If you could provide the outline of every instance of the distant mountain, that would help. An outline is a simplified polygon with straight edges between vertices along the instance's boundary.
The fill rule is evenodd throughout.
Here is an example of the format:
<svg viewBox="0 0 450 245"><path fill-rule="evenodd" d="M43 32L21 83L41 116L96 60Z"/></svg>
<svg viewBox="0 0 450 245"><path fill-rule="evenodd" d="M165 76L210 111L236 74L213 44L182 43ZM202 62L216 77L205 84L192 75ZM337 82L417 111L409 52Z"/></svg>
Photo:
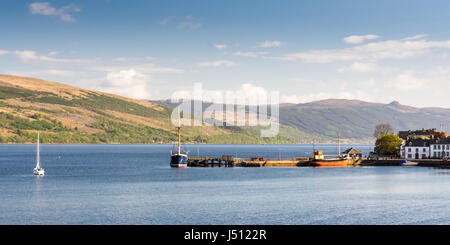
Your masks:
<svg viewBox="0 0 450 245"><path fill-rule="evenodd" d="M280 104L280 124L286 127L293 128L308 135L320 135L322 139L334 141L339 133L343 138L350 142L373 142L373 132L377 124L384 123L390 123L395 132L399 130L403 130L427 128L435 128L439 129L444 126L450 125L450 109L440 108L419 108L403 105L396 101L386 104L368 102L357 100L333 99L324 100L301 104ZM154 103L172 107L177 105L166 100L161 101L151 101ZM211 103L205 103L203 107L211 105ZM314 137L306 139L314 141Z"/></svg>
<svg viewBox="0 0 450 245"><path fill-rule="evenodd" d="M389 104L372 103L356 100L342 100L331 99L303 104L282 104L280 107L280 122L285 125L292 126L308 133L319 133L325 136L334 137L339 133L345 138L351 138L355 139L372 137L375 126L380 123L390 123L395 131L402 130L428 128L435 128L440 129L442 125L445 126L450 125L450 109L438 108L417 108L403 105L395 101Z"/></svg>
<svg viewBox="0 0 450 245"><path fill-rule="evenodd" d="M37 130L41 132L41 141L45 143L168 143L176 140L175 128L170 121L172 108L141 100L137 100L111 94L79 88L59 83L46 81L38 79L4 75L0 75L0 143L31 143L36 141ZM282 131L279 136L271 138L260 138L258 128L230 127L183 127L182 132L183 141L190 143L198 142L209 143L292 143L298 140L297 136L312 137L289 127L283 127ZM320 140L324 137L317 136Z"/></svg>
<svg viewBox="0 0 450 245"><path fill-rule="evenodd" d="M175 128L170 121L170 116L176 104L165 101L150 101L137 100L115 95L37 79L5 75L0 75L0 143L30 143L35 141L37 132L41 131L41 140L45 143L168 143L176 140ZM183 141L191 143L335 143L339 132L345 143L373 143L372 134L376 124L389 122L396 131L409 129L436 128L440 129L442 125L450 125L450 109L438 108L417 108L394 102L387 104L373 103L355 100L339 100L332 99L302 104L280 104L280 130L278 136L269 138L260 138L260 127L245 127L229 126L225 127L209 126L183 127L182 132ZM204 103L203 108L208 107L212 103Z"/></svg>

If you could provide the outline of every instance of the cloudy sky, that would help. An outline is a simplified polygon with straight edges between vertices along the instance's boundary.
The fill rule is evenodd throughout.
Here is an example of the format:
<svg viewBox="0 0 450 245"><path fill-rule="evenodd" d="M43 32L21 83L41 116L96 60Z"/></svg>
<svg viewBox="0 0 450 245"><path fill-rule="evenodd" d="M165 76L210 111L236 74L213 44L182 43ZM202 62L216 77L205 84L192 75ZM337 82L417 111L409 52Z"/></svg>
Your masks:
<svg viewBox="0 0 450 245"><path fill-rule="evenodd" d="M329 98L356 99L386 103L396 100L403 104L421 107L437 106L450 108L450 1L393 1L389 0L365 1L237 1L233 0L213 1L143 1L138 0L44 1L1 0L0 7L0 73L28 76L66 83L85 88L110 92L141 99L155 99L170 98L174 91L192 89L194 83L200 83L205 90L279 91L282 102L300 103Z"/></svg>

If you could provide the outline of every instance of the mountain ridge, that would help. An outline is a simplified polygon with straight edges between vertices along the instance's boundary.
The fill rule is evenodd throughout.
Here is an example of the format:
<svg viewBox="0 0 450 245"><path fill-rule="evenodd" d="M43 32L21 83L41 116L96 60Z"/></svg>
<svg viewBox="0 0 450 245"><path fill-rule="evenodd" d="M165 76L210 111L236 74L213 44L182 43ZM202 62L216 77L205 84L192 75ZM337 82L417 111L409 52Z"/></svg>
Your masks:
<svg viewBox="0 0 450 245"><path fill-rule="evenodd" d="M176 140L175 128L170 121L171 112L176 105L168 100L150 101L138 100L117 95L75 87L70 85L38 79L6 75L0 75L0 143L25 143L34 142L37 130L42 131L42 143L167 143ZM280 130L278 136L270 138L260 138L259 133L260 127L215 126L183 127L183 141L190 143L317 143L332 143L337 141L338 134L342 136L343 142L364 143L374 143L372 134L376 124L383 123L390 123L395 131L426 128L438 128L442 125L450 125L450 109L437 107L418 108L401 104L395 101L388 104L370 102L359 100L328 99L299 104L280 104ZM204 102L205 107L212 104Z"/></svg>

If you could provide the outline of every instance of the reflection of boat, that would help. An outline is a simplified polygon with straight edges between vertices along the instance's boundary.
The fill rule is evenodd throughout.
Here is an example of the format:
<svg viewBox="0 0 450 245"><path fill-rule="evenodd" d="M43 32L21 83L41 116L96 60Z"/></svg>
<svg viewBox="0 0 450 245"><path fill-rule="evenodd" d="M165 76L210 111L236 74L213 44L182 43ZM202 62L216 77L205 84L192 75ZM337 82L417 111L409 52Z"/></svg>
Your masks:
<svg viewBox="0 0 450 245"><path fill-rule="evenodd" d="M341 157L330 159L325 159L322 151L318 150L315 150L314 153L313 157L310 163L308 164L311 166L324 166L337 167L346 166L349 164L349 160L346 158Z"/></svg>
<svg viewBox="0 0 450 245"><path fill-rule="evenodd" d="M39 140L39 133L38 131L37 144L37 160L36 167L35 167L33 172L36 176L37 175L43 176L45 173L44 169L40 167L40 157Z"/></svg>
<svg viewBox="0 0 450 245"><path fill-rule="evenodd" d="M182 152L181 151L181 125L178 125L177 129L178 141L178 149L176 153L173 153L173 150L171 154L170 166L173 167L187 167L188 156L186 151Z"/></svg>
<svg viewBox="0 0 450 245"><path fill-rule="evenodd" d="M401 166L416 166L419 164L416 162L411 162L406 160L402 160L400 163Z"/></svg>

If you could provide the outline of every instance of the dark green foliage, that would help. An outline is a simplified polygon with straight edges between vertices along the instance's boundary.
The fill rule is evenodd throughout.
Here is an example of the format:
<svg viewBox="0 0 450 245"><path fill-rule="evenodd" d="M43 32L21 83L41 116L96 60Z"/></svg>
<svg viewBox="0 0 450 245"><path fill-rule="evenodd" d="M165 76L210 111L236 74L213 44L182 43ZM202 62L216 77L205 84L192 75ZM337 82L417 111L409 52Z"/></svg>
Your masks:
<svg viewBox="0 0 450 245"><path fill-rule="evenodd" d="M170 110L164 110L160 112L151 108L146 107L139 104L109 96L94 93L90 93L85 97L80 97L69 100L59 97L54 94L50 96L40 97L30 99L30 101L45 103L65 105L68 106L85 108L86 109L101 113L106 110L116 111L145 117L152 117L163 116L168 117Z"/></svg>
<svg viewBox="0 0 450 245"><path fill-rule="evenodd" d="M53 122L49 122L45 120L29 120L17 117L14 116L8 113L0 112L0 127L3 128L15 130L33 130L46 131L50 131L50 130L59 132L62 131L68 131L68 129L62 125L62 123L55 120ZM42 116L36 116L36 114L31 117L34 117L42 118Z"/></svg>
<svg viewBox="0 0 450 245"><path fill-rule="evenodd" d="M101 129L105 131L105 133L99 133L95 134L95 136L99 142L106 143L156 143L172 141L176 140L177 138L175 134L162 130L140 125L136 126L124 123L120 123L103 118L96 122L91 125L94 128Z"/></svg>
<svg viewBox="0 0 450 245"><path fill-rule="evenodd" d="M403 140L394 134L389 134L391 135L384 135L377 139L375 145L375 152L376 152L383 155L399 155L400 146Z"/></svg>

